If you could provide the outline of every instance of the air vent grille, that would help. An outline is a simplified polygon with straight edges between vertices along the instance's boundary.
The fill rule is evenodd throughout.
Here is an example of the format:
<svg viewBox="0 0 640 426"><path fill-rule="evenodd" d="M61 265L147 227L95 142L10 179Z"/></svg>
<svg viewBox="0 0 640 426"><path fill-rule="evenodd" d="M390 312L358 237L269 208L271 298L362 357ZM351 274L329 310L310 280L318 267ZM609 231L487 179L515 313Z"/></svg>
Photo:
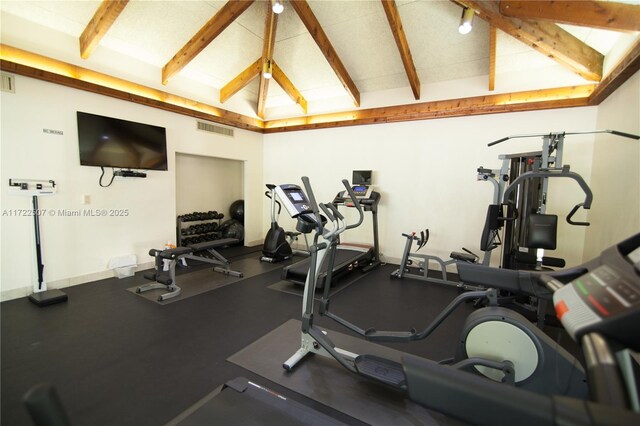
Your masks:
<svg viewBox="0 0 640 426"><path fill-rule="evenodd" d="M2 72L1 75L1 90L4 92L15 93L15 77L14 75Z"/></svg>
<svg viewBox="0 0 640 426"><path fill-rule="evenodd" d="M234 130L230 128L225 127L202 121L197 121L197 129L200 130L232 137L234 136Z"/></svg>

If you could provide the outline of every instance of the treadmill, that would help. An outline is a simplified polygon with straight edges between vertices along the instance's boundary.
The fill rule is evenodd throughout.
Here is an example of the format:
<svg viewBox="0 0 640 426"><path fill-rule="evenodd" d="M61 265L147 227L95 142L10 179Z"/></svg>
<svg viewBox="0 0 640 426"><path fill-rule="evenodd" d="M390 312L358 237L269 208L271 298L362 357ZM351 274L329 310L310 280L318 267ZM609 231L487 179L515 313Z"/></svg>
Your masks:
<svg viewBox="0 0 640 426"><path fill-rule="evenodd" d="M373 246L340 243L337 247L333 272L333 279L338 279L356 269L366 272L380 265L379 256L378 233L378 219L377 214L380 195L371 185L355 184L352 187L364 211L371 213L373 222ZM280 278L298 285L304 286L310 266L310 257L301 261L283 268ZM344 190L336 195L332 203L336 206L354 207ZM327 275L326 257L321 267L316 288L322 289Z"/></svg>

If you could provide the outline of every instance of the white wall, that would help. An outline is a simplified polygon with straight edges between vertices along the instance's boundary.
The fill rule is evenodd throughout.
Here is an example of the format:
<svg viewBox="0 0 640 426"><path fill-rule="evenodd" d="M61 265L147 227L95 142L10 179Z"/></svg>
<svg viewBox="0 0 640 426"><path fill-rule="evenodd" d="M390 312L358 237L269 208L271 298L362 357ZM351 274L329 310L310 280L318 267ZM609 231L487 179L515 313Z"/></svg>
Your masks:
<svg viewBox="0 0 640 426"><path fill-rule="evenodd" d="M181 215L196 211L205 212L214 210L225 215L225 220L230 218L229 206L235 201L243 198L243 162L239 161L196 155L176 153L176 214Z"/></svg>
<svg viewBox="0 0 640 426"><path fill-rule="evenodd" d="M300 176L309 175L319 201L330 201L341 188L340 179L350 179L353 169L373 169L374 184L382 195L379 217L381 251L388 261L398 262L405 242L400 233L429 228L432 236L424 251L447 258L450 252L465 247L479 254L479 242L487 207L493 195L491 184L476 181L476 171L479 166L499 168L498 154L541 150L541 138L512 140L489 148L486 143L509 135L563 131L593 131L597 111L595 107L554 110L456 118L283 133L265 135L265 182L300 184ZM589 181L592 159L593 136L574 136L566 139L564 162ZM563 220L560 225L558 250L548 255L564 257L569 265L581 263L585 229L581 227L569 227ZM564 217L583 197L572 181L551 183L548 211ZM344 236L346 242L372 242L370 219L366 224ZM284 217L279 222L287 229L294 228L294 222ZM582 211L575 219L585 220L586 215ZM265 218L269 208L265 202ZM593 223L596 228L604 224ZM499 259L495 252L493 260Z"/></svg>
<svg viewBox="0 0 640 426"><path fill-rule="evenodd" d="M146 261L148 249L175 238L176 190L176 153L236 160L243 163L246 245L260 244L269 226L269 200L263 195L264 183L299 183L302 175L310 176L319 200L330 201L341 188L339 179L350 178L353 169L374 169L374 181L383 196L380 208L380 248L388 261L397 261L405 244L400 233L430 227L431 239L425 251L445 257L464 246L477 252L486 206L493 195L491 184L476 181L476 167L499 168L498 154L539 150L540 139L516 139L488 149L486 143L508 135L560 131L586 131L606 127L639 134L638 74L599 107L577 108L421 121L262 135L237 129L234 138L196 131L195 119L19 76L16 80L17 94L1 93L1 176L5 186L10 178L33 178L54 179L59 185L59 195L41 200L42 210L129 209L129 217L64 217L57 215L42 217L45 278L51 287L62 287L111 276L106 263L113 256L135 253L141 263ZM561 221L558 250L550 254L566 258L569 265L576 264L620 238L612 229L638 230L640 187L638 176L640 154L637 142L589 136L568 136L563 159L593 187L595 196L589 228L570 227ZM79 166L75 112L79 110L167 127L169 172L150 172L147 179L117 179L109 189L98 187L99 168ZM1 224L1 300L27 295L36 279L32 219L3 214ZM564 216L582 197L569 180L551 185L548 211ZM7 195L7 186L0 191L2 212L30 210L30 199ZM344 240L355 242L371 242L371 223L366 223ZM279 222L290 230L296 225L283 214ZM44 134L42 128L64 131L64 135ZM80 205L83 194L91 195L91 204ZM624 217L624 227L616 228L619 217ZM588 219L583 212L575 219Z"/></svg>
<svg viewBox="0 0 640 426"><path fill-rule="evenodd" d="M586 236L585 258L595 257L604 249L640 231L640 141L603 134L596 137L594 150L592 172L594 204L589 216L590 220L599 224L588 229ZM610 129L640 135L640 73L637 73L603 102L598 106L597 127L601 129Z"/></svg>
<svg viewBox="0 0 640 426"><path fill-rule="evenodd" d="M262 134L235 129L234 139L196 130L196 119L16 75L16 94L1 93L1 173L3 185L1 192L2 212L31 210L31 200L26 197L7 196L8 178L54 179L60 187L57 196L41 199L40 208L49 211L91 209L128 209L128 217L65 217L55 213L45 215L41 221L45 278L52 289L112 276L112 272L106 269L110 257L136 253L139 263L150 261L148 250L175 238L176 193L175 152L244 161L244 186L247 245L263 239L262 220ZM169 172L150 171L146 179L116 179L110 188L98 187L100 168L79 166L76 114L77 110L166 127L168 144ZM1 260L1 300L27 295L36 279L32 218L3 214L1 220L2 243ZM64 131L63 135L45 134L43 128ZM91 204L80 205L83 193L91 196Z"/></svg>

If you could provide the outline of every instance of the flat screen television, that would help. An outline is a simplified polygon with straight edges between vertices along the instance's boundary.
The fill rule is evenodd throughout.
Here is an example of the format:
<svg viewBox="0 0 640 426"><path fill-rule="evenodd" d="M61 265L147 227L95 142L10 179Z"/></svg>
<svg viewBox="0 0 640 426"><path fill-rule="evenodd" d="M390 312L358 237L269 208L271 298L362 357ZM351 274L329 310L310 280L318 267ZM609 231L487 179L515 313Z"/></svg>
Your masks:
<svg viewBox="0 0 640 426"><path fill-rule="evenodd" d="M368 186L372 184L372 170L354 170L352 176L352 185L364 185Z"/></svg>
<svg viewBox="0 0 640 426"><path fill-rule="evenodd" d="M80 165L110 167L128 169L163 170L168 170L166 139L166 128L97 115L78 111L77 115L80 161Z"/></svg>

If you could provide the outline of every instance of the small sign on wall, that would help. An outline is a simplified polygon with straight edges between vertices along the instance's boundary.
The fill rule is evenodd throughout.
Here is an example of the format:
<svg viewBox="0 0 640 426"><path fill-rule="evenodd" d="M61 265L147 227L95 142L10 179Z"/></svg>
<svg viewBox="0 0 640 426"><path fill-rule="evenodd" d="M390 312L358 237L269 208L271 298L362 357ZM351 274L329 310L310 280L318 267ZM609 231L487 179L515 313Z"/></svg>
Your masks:
<svg viewBox="0 0 640 426"><path fill-rule="evenodd" d="M15 76L12 74L10 74L3 72L1 74L1 88L2 92L15 93Z"/></svg>
<svg viewBox="0 0 640 426"><path fill-rule="evenodd" d="M52 129L43 128L43 133L50 134L58 135L62 135L64 134L62 130L58 130Z"/></svg>

